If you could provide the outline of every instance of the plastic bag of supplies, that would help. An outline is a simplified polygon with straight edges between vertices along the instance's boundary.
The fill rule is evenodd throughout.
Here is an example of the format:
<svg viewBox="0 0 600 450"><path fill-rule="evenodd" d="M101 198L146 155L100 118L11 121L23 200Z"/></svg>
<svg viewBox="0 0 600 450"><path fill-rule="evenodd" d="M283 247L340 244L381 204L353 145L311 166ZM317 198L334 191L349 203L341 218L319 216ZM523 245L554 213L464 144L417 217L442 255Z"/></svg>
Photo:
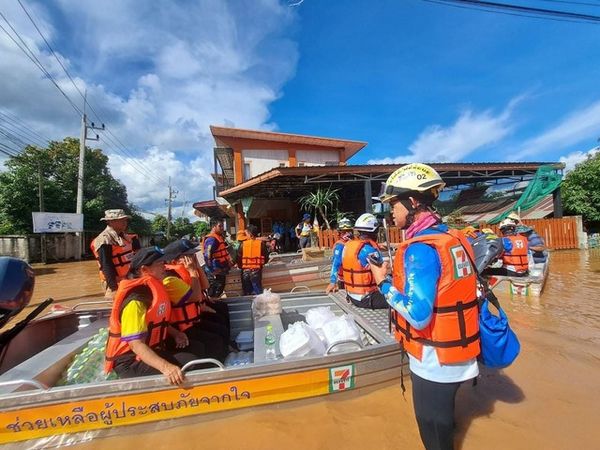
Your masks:
<svg viewBox="0 0 600 450"><path fill-rule="evenodd" d="M349 340L354 341L361 342L361 335L358 327L353 318L349 315L343 315L327 322L323 325L322 329L327 347L340 342Z"/></svg>
<svg viewBox="0 0 600 450"><path fill-rule="evenodd" d="M322 356L325 352L325 348L315 331L303 322L296 322L290 326L280 337L279 343L281 355L285 358L290 358L308 356Z"/></svg>
<svg viewBox="0 0 600 450"><path fill-rule="evenodd" d="M276 293L271 292L271 289L264 289L263 293L256 296L253 301L252 306L252 311L254 318L259 318L267 315L280 314L282 311L281 301L281 297Z"/></svg>

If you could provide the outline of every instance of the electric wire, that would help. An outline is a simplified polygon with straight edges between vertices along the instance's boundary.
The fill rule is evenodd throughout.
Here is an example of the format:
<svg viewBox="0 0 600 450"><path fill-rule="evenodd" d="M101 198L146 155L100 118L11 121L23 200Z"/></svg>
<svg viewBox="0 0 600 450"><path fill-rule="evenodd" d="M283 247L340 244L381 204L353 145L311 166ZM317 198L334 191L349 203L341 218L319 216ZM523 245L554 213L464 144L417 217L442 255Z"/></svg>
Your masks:
<svg viewBox="0 0 600 450"><path fill-rule="evenodd" d="M600 24L600 16L575 12L541 8L480 0L423 0L423 1L466 9L477 10L502 14L549 20L561 21L592 24Z"/></svg>

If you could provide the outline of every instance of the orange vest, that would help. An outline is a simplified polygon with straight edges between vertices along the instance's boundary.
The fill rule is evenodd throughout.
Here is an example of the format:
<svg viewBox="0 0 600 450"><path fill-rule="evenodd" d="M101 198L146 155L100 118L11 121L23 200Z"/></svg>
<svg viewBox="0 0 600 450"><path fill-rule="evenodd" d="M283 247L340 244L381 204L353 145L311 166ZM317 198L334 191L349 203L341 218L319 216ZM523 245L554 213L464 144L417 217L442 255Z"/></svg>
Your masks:
<svg viewBox="0 0 600 450"><path fill-rule="evenodd" d="M226 247L226 244L223 237L217 234L211 232L207 235L205 239L209 237L213 237L217 242L216 248L214 248L210 257L210 258L215 260L221 263L229 263L230 257Z"/></svg>
<svg viewBox="0 0 600 450"><path fill-rule="evenodd" d="M526 237L521 235L504 236L512 242L512 249L510 253L505 252L502 257L503 267L514 272L519 273L527 272L529 267L528 258L528 241Z"/></svg>
<svg viewBox="0 0 600 450"><path fill-rule="evenodd" d="M252 238L253 239L248 239L242 242L242 265L241 269L260 269L264 266L265 262L265 258L262 254L262 241Z"/></svg>
<svg viewBox="0 0 600 450"><path fill-rule="evenodd" d="M130 262L133 256L132 242L134 238L138 238L136 234L125 234L124 238L125 244L124 246L112 245L112 262L117 275L116 277L117 283L126 278L127 274L129 270ZM91 241L90 248L95 257L98 262L98 267L100 268L99 256L94 246L94 241ZM100 269L99 274L102 281L106 281L103 273Z"/></svg>
<svg viewBox="0 0 600 450"><path fill-rule="evenodd" d="M166 291L161 281L149 276L136 279L121 281L115 296L109 322L109 335L106 348L105 361L105 372L108 373L113 369L115 358L131 351L128 343L121 340L121 315L124 307L123 303L134 288L142 286L149 288L152 294L152 302L146 313L147 332L145 342L150 347L155 348L160 346L166 338L171 311L171 305Z"/></svg>
<svg viewBox="0 0 600 450"><path fill-rule="evenodd" d="M200 320L200 316L199 303L195 301L187 301L187 300L179 304L171 306L171 314L170 323L181 331L185 331ZM166 264L164 269L174 271L181 280L191 287L192 283L192 279L187 269L181 264Z"/></svg>
<svg viewBox="0 0 600 450"><path fill-rule="evenodd" d="M343 279L346 291L353 294L364 295L376 290L377 286L375 282L369 267L366 268L362 266L358 256L364 245L368 243L376 249L379 248L376 242L369 239L364 240L360 239L355 239L347 242L343 248L342 265Z"/></svg>
<svg viewBox="0 0 600 450"><path fill-rule="evenodd" d="M455 230L450 230L446 233L424 235L410 239L401 244L394 259L393 272L393 284L402 293L405 288L404 255L408 245L418 242L424 243L436 249L441 262L441 274L437 287L437 291L433 309L433 316L428 326L421 330L416 330L398 313L392 309L392 321L395 326L395 338L403 344L405 350L421 361L423 345L434 346L440 364L447 364L464 362L476 357L480 352L479 325L479 315L477 295L477 280L475 270L471 262L473 258L473 249L463 234Z"/></svg>

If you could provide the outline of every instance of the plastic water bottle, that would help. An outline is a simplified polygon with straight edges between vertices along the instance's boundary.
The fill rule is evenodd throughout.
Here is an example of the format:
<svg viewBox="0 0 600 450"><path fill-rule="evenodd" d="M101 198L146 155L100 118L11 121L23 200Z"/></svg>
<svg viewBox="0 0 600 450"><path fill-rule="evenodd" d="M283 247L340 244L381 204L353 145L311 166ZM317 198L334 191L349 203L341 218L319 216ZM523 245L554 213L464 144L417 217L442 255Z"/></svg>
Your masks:
<svg viewBox="0 0 600 450"><path fill-rule="evenodd" d="M275 346L276 341L275 336L273 332L273 328L271 324L268 324L266 328L265 343L265 349L266 353L265 356L266 360L276 360L277 356Z"/></svg>

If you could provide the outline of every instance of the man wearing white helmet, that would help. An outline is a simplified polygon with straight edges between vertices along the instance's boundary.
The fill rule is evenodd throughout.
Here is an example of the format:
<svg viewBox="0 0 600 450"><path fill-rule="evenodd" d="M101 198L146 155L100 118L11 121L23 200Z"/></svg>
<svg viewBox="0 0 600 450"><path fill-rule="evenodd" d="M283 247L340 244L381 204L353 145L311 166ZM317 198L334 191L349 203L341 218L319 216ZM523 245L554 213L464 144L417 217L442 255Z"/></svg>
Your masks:
<svg viewBox="0 0 600 450"><path fill-rule="evenodd" d="M389 264L385 263L380 267L371 264L372 273L381 291L392 308L392 320L395 336L409 356L414 408L421 438L427 449L452 449L454 436L454 407L456 393L461 383L478 375L477 357L480 351L476 273L473 264L473 249L463 234L444 225L432 205L445 185L439 174L430 166L416 163L407 165L395 171L383 186L380 201L390 204L395 225L406 230L406 240L399 247L394 260L391 280L387 275Z"/></svg>
<svg viewBox="0 0 600 450"><path fill-rule="evenodd" d="M339 221L338 225L339 239L334 245L333 249L332 268L330 274L330 282L326 289L326 293L335 292L338 287L338 283L343 286L342 257L343 251L345 244L353 238L353 230L351 220L344 218ZM341 285L340 288L344 288Z"/></svg>
<svg viewBox="0 0 600 450"><path fill-rule="evenodd" d="M517 227L513 219L507 218L500 223L499 227L502 234L502 239L504 250L502 257L503 266L499 268L488 268L485 272L486 275L497 275L519 277L528 275L529 265L528 251L529 252L528 238L517 233Z"/></svg>
<svg viewBox="0 0 600 450"><path fill-rule="evenodd" d="M356 306L362 308L381 309L388 308L387 302L377 288L377 285L369 268L371 260L383 264L383 258L377 243L379 224L375 216L369 213L364 213L355 222L354 229L358 234L358 238L345 243L342 255L342 273L348 300Z"/></svg>

